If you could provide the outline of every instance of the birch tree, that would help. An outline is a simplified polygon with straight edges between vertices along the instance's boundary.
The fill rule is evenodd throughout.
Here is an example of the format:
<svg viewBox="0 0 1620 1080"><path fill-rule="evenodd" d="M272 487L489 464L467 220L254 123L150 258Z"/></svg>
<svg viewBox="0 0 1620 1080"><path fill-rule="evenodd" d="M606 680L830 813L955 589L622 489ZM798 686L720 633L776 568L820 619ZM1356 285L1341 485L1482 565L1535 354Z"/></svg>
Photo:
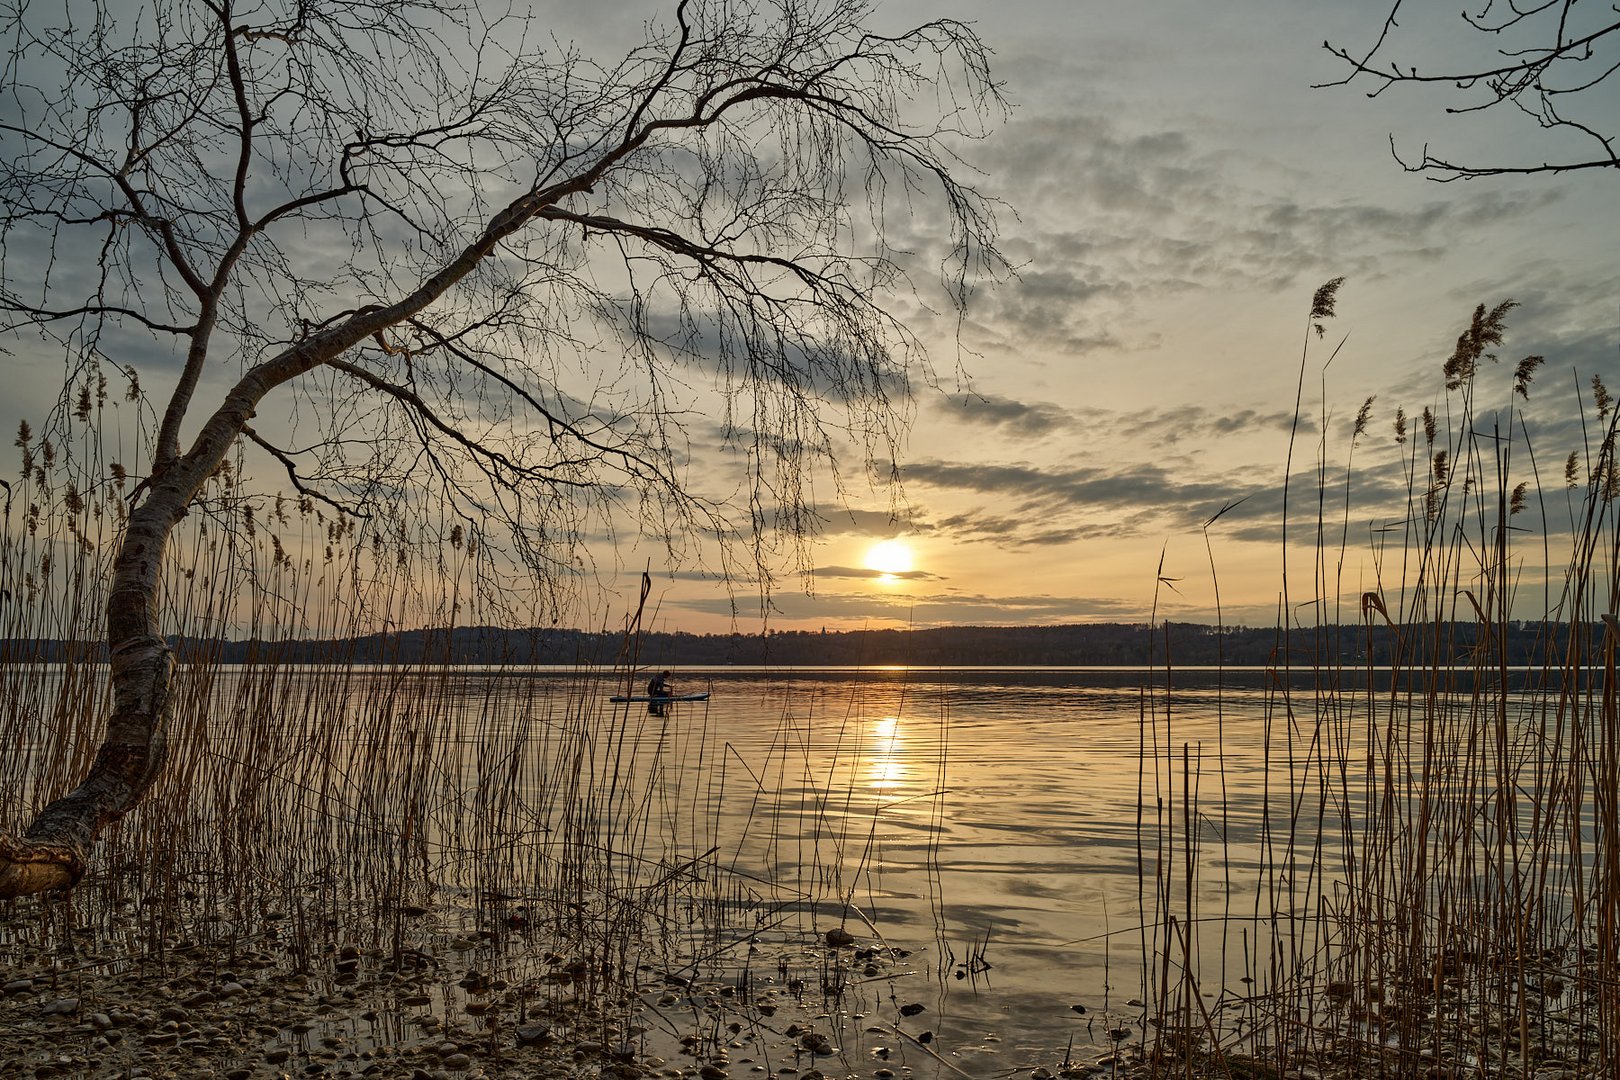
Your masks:
<svg viewBox="0 0 1620 1080"><path fill-rule="evenodd" d="M113 556L105 625L112 690L105 740L82 784L46 805L21 835L0 834L0 899L71 887L86 870L99 831L134 807L164 766L174 657L159 627L165 545L211 475L245 442L303 496L346 516L373 513L381 493L414 484L474 528L504 527L512 556L541 577L566 564L593 515L629 513L666 541L694 529L748 547L772 530L803 536L815 477L848 438L878 461L898 450L907 390L927 363L919 334L892 312L921 265L930 290L961 306L976 283L999 272L992 208L960 175L963 140L982 136L1003 106L983 45L966 25L941 19L898 34L877 33L863 0L681 0L646 27L645 41L611 64L554 41L532 17L442 0L317 4L299 0L75 1L11 7L0 123L0 324L14 347L53 341L75 359L70 377L141 377L154 406L125 526ZM718 430L740 464L742 498L718 501L687 472L686 419L669 404L671 384L710 380ZM569 389L563 374L584 371L587 392ZM292 443L285 418L296 407L302 438ZM903 222L906 253L889 235Z"/></svg>

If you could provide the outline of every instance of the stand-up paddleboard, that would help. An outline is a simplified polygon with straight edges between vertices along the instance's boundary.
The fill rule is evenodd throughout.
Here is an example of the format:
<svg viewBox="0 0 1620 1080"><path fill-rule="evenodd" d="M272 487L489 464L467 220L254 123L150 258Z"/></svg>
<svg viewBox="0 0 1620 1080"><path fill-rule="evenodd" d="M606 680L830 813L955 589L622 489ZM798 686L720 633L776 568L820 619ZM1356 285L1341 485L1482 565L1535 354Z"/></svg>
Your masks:
<svg viewBox="0 0 1620 1080"><path fill-rule="evenodd" d="M703 701L708 700L711 695L707 692L662 696L632 695L619 695L610 697L610 703L666 703Z"/></svg>

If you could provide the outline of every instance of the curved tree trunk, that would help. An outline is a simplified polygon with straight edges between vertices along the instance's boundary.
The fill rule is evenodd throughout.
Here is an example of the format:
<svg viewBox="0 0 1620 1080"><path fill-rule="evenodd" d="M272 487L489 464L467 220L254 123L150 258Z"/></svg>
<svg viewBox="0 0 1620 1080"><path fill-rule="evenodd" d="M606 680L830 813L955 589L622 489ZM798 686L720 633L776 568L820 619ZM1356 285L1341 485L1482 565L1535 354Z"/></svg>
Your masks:
<svg viewBox="0 0 1620 1080"><path fill-rule="evenodd" d="M216 23L214 45L151 43L154 82L196 75L213 90L177 96L185 118L173 132L145 133L148 86L65 97L38 110L52 137L9 123L6 132L62 166L0 173L27 180L0 201L0 240L37 222L139 228L153 247L166 284L150 310L128 310L100 295L74 308L22 306L7 283L0 304L19 326L69 317L118 322L128 318L187 346L185 362L162 420L143 503L133 509L117 555L106 613L113 703L104 742L84 783L46 807L22 837L0 835L0 899L71 887L84 873L99 830L136 806L165 764L173 661L158 619L163 552L174 527L268 394L370 339L391 355L384 332L415 319L492 256L545 266L561 250L556 315L615 320L594 284L570 282L592 262L564 233L609 237L628 267L643 256L672 281L682 326L697 328L709 303L721 313L726 393L751 392L769 415L769 442L782 444L796 514L807 489L798 473L826 433L813 415L820 396L797 371L807 357L827 352L855 363L871 439L893 439L886 378L921 344L868 290L903 273L880 242L871 260L849 257L842 157L851 146L871 156L866 192L876 199L893 172L910 186L931 177L943 190L955 251L946 283L959 310L967 302L968 278L1003 265L994 247L992 208L951 176L949 140L976 134L956 119L999 99L982 45L964 25L941 19L894 38L873 37L862 25L863 5L789 2L775 22L714 37L681 2L661 61L654 41L603 84L595 103L556 89L573 120L546 119L554 77L571 84L574 59L554 65L527 51L456 119L429 105L395 136L360 131L327 154L324 139L360 120L395 87L386 72L462 77L460 66L441 69L414 19L391 11L303 36L236 23L227 5L206 4ZM209 355L263 347L256 334L231 332L235 345L213 349L221 311L252 317L222 299L286 269L288 252L270 232L338 220L340 236L374 236L370 215L395 216L435 234L367 181L372 173L405 178L401 190L462 241L430 264L432 246L409 254L419 282L407 293L317 320L325 284L301 281L268 337L291 343L243 372L182 451L181 432L196 416L195 392ZM784 116L805 136L803 165L762 183L775 166L749 155L739 178L708 164L701 181L726 193L737 220L718 238L686 207L694 191L687 180L642 186L686 140L731 139ZM487 212L481 190L465 210L441 193L440 165L411 164L414 153L443 139L476 143L486 125L508 162L539 162L538 174L475 233L463 214ZM404 382L359 364L341 365L362 388L407 408L427 441L441 438L510 492L558 467L543 454L518 463L435 414ZM307 70L371 55L368 34L398 56L309 117L310 127L285 129L270 102L340 90ZM974 103L957 102L934 129L900 119L927 56L959 59ZM79 107L128 111L130 127L121 170L78 145ZM436 333L452 386L468 376L537 408L560 443L557 422L527 390ZM623 447L599 444L564 423L562 431L585 446L581 480L560 477L556 491L604 483L595 462L618 456L632 477L642 465L634 433ZM252 163L285 153L321 156L332 168L289 177L261 208ZM497 297L480 300L466 331L524 336L527 316ZM294 78L260 77L281 64L242 61L242 50L260 41L283 41ZM185 187L199 151L224 163L194 201L167 196ZM478 148L444 163L474 191L487 167ZM104 61L101 35L80 43L67 33L61 51L77 65ZM654 457L669 440L657 395L651 399ZM651 358L659 340L637 314L629 331ZM101 269L133 266L129 249L102 248ZM167 292L195 295L194 322L169 325L182 304ZM130 178L136 161L160 171L150 193ZM538 222L556 234L532 250L519 232ZM54 185L70 195L41 208L29 193ZM646 493L680 487L650 475L632 483ZM333 272L372 274L370 244L364 257ZM818 359L805 372L841 372L844 360ZM208 206L207 197L227 190L231 202ZM647 203L618 217L617 201ZM574 123L589 130L575 147Z"/></svg>
<svg viewBox="0 0 1620 1080"><path fill-rule="evenodd" d="M135 807L157 776L166 760L173 653L158 631L157 604L164 547L184 501L176 491L156 493L133 512L117 557L106 611L113 706L105 737L87 777L77 788L46 806L21 838L0 834L0 899L71 888L83 874L99 831Z"/></svg>
<svg viewBox="0 0 1620 1080"><path fill-rule="evenodd" d="M21 839L0 832L0 900L71 888L84 873L99 830L133 809L158 775L166 759L173 655L160 633L158 602L163 555L171 530L252 417L258 404L270 390L340 355L350 347L417 313L463 277L503 239L544 208L545 200L532 193L513 202L476 241L408 297L389 307L364 309L339 324L280 353L246 372L201 428L190 450L176 459L158 461L147 498L132 511L115 563L107 607L107 633L113 706L105 738L87 778L71 792L45 807Z"/></svg>

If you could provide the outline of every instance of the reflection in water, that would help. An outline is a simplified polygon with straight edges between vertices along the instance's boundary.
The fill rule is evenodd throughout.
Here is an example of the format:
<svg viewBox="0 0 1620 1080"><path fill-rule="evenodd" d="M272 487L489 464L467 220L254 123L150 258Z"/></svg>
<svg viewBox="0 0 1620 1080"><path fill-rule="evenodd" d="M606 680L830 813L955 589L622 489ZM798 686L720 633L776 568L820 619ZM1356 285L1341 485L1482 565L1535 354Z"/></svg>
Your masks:
<svg viewBox="0 0 1620 1080"><path fill-rule="evenodd" d="M871 748L865 762L865 783L873 791L882 795L896 794L913 779L916 770L908 764L900 717L890 715L874 721L869 734Z"/></svg>
<svg viewBox="0 0 1620 1080"><path fill-rule="evenodd" d="M1227 688L1222 714L1207 691L1178 686L1174 726L1144 727L1139 673L681 671L682 686L712 691L709 702L676 708L667 719L604 706L608 692L571 673L505 670L465 673L436 691L465 698L446 714L477 719L433 735L451 746L434 781L451 793L501 790L508 775L519 828L488 843L521 847L577 827L576 816L614 817L627 805L649 811L643 831L612 840L656 881L678 866L692 901L736 917L735 931L691 943L700 955L748 963L747 944L792 939L840 925L911 951L901 975L874 977L864 993L926 1003L928 1027L953 1054L975 1047L1005 1070L1053 1062L1058 1047L1107 1044L1099 1018L1129 1012L1132 999L1143 998L1140 964L1144 902L1138 839L1147 851L1146 903L1153 902L1154 806L1178 807L1189 783L1220 810L1200 820L1198 840L1220 849L1233 875L1257 862L1257 821L1289 810L1266 784L1261 694ZM1197 901L1218 912L1226 881L1212 872L1196 881ZM586 708L592 720L584 738L571 739L557 719ZM449 852L465 844L453 832L429 838ZM918 1076L936 1075L927 1056L912 1063ZM570 783L609 797L570 798ZM1213 932L1192 947L1225 948ZM1173 762L1174 788L1159 789ZM445 829L463 828L466 818L453 815ZM1184 746L1193 775L1180 772Z"/></svg>
<svg viewBox="0 0 1620 1080"><path fill-rule="evenodd" d="M825 933L833 925L910 951L902 968L858 970L848 1018L917 1004L937 1048L988 1076L1048 1065L1069 1048L1108 1046L1108 1033L1139 1025L1145 992L1141 959L1168 912L1177 919L1177 964L1190 957L1215 1011L1290 957L1313 955L1312 925L1270 913L1304 912L1312 897L1343 888L1337 843L1368 810L1340 794L1351 785L1325 765L1365 759L1368 730L1327 712L1279 721L1258 678L1245 687L1227 670L1220 695L1180 672L1174 695L1138 689L1145 672L682 671L683 685L711 689L712 699L656 718L637 708L607 708L608 689L577 673L497 669L422 676L356 669L343 673L348 700L263 729L279 748L262 770L299 793L294 808L345 764L377 786L362 792L344 850L403 850L397 830L371 829L367 814L404 781L431 785L434 807L411 852L457 889L483 889L484 854L548 857L545 845L557 836L609 837L601 847L635 886L651 892L677 881L683 909L666 927L667 942L755 976L770 963L749 946L815 943L807 955L826 962ZM224 707L205 716L222 747L244 726ZM331 674L299 668L284 675L290 700ZM918 1079L962 1072L924 1054L906 1065ZM206 804L225 788L186 793L204 821L236 812ZM443 696L423 720L407 705L425 691ZM308 805L322 830L343 819L322 803ZM1395 781L1387 800L1422 798L1420 788ZM1486 785L1490 776L1444 774L1448 783ZM852 1038L873 1032L871 1019L845 1028Z"/></svg>

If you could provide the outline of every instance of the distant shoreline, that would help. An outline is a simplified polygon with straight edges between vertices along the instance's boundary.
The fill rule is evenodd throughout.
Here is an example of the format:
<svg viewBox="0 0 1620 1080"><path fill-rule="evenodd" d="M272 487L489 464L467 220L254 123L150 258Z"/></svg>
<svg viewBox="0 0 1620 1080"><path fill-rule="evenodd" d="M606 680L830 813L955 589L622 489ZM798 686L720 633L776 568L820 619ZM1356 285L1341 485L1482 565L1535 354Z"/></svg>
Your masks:
<svg viewBox="0 0 1620 1080"><path fill-rule="evenodd" d="M1575 637L1577 650L1596 654L1603 640L1602 624L1513 622L1488 630L1473 622L1448 622L1404 627L1341 625L1296 629L1285 639L1277 628L1217 627L1191 623L1139 624L1107 623L1017 627L942 627L916 630L780 631L752 634L643 633L631 641L618 632L484 627L414 630L341 639L245 640L171 640L184 662L366 666L396 664L509 667L600 668L645 667L870 670L1112 669L1369 668L1472 665L1484 647L1495 664L1536 669L1550 656L1564 656ZM13 638L0 640L0 663L94 662L106 658L101 642Z"/></svg>

